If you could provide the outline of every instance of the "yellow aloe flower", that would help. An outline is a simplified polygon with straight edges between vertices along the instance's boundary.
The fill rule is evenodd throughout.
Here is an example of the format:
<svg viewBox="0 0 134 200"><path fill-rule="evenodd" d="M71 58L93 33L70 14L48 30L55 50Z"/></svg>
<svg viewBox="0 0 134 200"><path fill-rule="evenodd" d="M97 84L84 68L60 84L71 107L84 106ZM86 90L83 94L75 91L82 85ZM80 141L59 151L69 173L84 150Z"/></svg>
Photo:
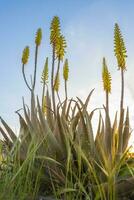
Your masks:
<svg viewBox="0 0 134 200"><path fill-rule="evenodd" d="M59 90L60 82L59 73L58 73L55 78L54 85L54 89L57 93Z"/></svg>
<svg viewBox="0 0 134 200"><path fill-rule="evenodd" d="M42 32L41 28L39 28L36 33L35 42L35 43L38 47L41 43L42 37Z"/></svg>
<svg viewBox="0 0 134 200"><path fill-rule="evenodd" d="M69 68L68 64L68 60L66 58L63 68L63 77L66 82L68 80Z"/></svg>
<svg viewBox="0 0 134 200"><path fill-rule="evenodd" d="M42 79L42 83L47 83L48 81L48 58L47 56L44 67L41 78Z"/></svg>
<svg viewBox="0 0 134 200"><path fill-rule="evenodd" d="M119 27L117 23L115 24L114 33L114 48L115 56L116 56L119 69L121 69L125 70L126 68L126 57L127 57L126 53L127 53L124 41Z"/></svg>
<svg viewBox="0 0 134 200"><path fill-rule="evenodd" d="M111 91L111 76L108 70L108 68L104 57L103 60L103 64L102 75L103 85L104 91L108 92L109 94Z"/></svg>
<svg viewBox="0 0 134 200"><path fill-rule="evenodd" d="M56 53L57 57L61 60L63 60L65 53L65 48L67 47L65 37L62 35L61 34L57 41L56 49Z"/></svg>
<svg viewBox="0 0 134 200"><path fill-rule="evenodd" d="M27 64L29 56L29 48L30 47L26 46L23 51L22 58L22 64L25 64L23 65Z"/></svg>
<svg viewBox="0 0 134 200"><path fill-rule="evenodd" d="M51 45L56 46L57 43L60 36L60 24L59 17L58 16L54 16L51 23L50 32L50 44L53 44Z"/></svg>

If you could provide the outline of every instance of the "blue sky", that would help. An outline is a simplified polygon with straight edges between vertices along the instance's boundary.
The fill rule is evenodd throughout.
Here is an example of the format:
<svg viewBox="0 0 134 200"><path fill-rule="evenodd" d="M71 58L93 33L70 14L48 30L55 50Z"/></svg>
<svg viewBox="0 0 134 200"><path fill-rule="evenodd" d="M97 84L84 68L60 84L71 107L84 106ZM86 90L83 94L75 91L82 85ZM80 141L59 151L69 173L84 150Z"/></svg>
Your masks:
<svg viewBox="0 0 134 200"><path fill-rule="evenodd" d="M102 106L104 93L103 95L101 76L102 62L102 57L105 56L113 78L113 96L111 97L112 105L118 108L118 100L120 85L120 78L116 62L113 51L113 29L116 22L120 25L124 38L128 52L128 62L127 60L128 70L126 73L126 92L127 96L125 104L131 107L132 114L131 119L134 120L134 111L133 102L134 88L133 84L134 64L133 58L134 46L134 26L133 22L134 16L134 0L52 0L0 0L0 95L0 116L7 120L12 127L17 127L17 117L14 111L22 107L22 96L24 96L27 102L29 93L27 90L22 78L21 69L21 57L23 48L29 44L31 53L30 62L26 67L26 72L29 77L32 72L34 48L34 39L36 30L41 26L43 33L43 38L39 53L38 73L37 88L36 93L40 93L41 90L40 77L46 55L49 56L51 63L51 50L49 42L49 29L51 20L54 15L59 15L61 22L61 29L66 38L68 46L66 56L69 60L70 69L69 86L70 96L76 96L85 97L92 88L96 88L92 102L92 106Z"/></svg>

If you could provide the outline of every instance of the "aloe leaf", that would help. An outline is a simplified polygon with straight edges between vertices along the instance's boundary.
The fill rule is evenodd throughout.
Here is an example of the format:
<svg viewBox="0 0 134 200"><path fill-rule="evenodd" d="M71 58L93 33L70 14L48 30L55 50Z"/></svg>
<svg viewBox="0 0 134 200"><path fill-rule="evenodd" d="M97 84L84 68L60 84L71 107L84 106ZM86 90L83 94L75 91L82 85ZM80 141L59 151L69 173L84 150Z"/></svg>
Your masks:
<svg viewBox="0 0 134 200"><path fill-rule="evenodd" d="M32 123L30 119L30 116L27 111L25 106L24 99L23 97L23 108L26 121L28 126L30 130L30 132L33 132L33 127Z"/></svg>
<svg viewBox="0 0 134 200"><path fill-rule="evenodd" d="M71 105L73 100L72 98L69 102L66 113L66 117L68 120L70 112L71 108ZM73 117L72 116L72 118L73 118Z"/></svg>
<svg viewBox="0 0 134 200"><path fill-rule="evenodd" d="M99 145L98 144L98 142L101 138L100 139L101 127L101 122L102 120L101 113L99 113L99 119L97 131L95 139L95 146Z"/></svg>
<svg viewBox="0 0 134 200"><path fill-rule="evenodd" d="M54 127L54 125L53 127L54 123L53 113L51 105L51 100L49 95L49 91L47 89L46 96L46 107L47 105L46 109L47 107L46 111L46 115L48 123L51 129L52 131Z"/></svg>
<svg viewBox="0 0 134 200"><path fill-rule="evenodd" d="M69 137L66 127L65 120L64 122L62 117L60 117L59 109L57 109L57 123L59 128L59 132L61 140L61 144L63 149L63 151L66 155L68 143L69 141L68 142L67 137Z"/></svg>
<svg viewBox="0 0 134 200"><path fill-rule="evenodd" d="M91 96L95 89L92 89L87 98L84 104L85 105L85 109L86 109L89 103Z"/></svg>
<svg viewBox="0 0 134 200"><path fill-rule="evenodd" d="M31 95L31 120L32 124L36 123L36 118L35 118L37 111L36 113L36 109L35 100L34 93L32 90Z"/></svg>
<svg viewBox="0 0 134 200"><path fill-rule="evenodd" d="M75 103L74 107L72 109L72 117L71 118L73 119L75 115L77 108L77 104ZM72 100L73 102L73 99Z"/></svg>
<svg viewBox="0 0 134 200"><path fill-rule="evenodd" d="M16 135L13 131L4 120L0 117L0 119L2 123L8 134L14 143L15 141L16 143L17 137Z"/></svg>
<svg viewBox="0 0 134 200"><path fill-rule="evenodd" d="M56 139L54 135L49 127L50 126L46 123L48 122L46 121L42 112L42 110L40 106L38 96L37 99L37 103L39 116L41 125L43 130L44 130L43 135L44 133L44 137L45 135L48 141L52 146L53 150L52 148L53 152L55 150L61 151L60 147L57 140Z"/></svg>
<svg viewBox="0 0 134 200"><path fill-rule="evenodd" d="M11 141L8 137L6 133L2 128L3 127L0 127L0 131L6 142L6 144L10 147L13 145Z"/></svg>
<svg viewBox="0 0 134 200"><path fill-rule="evenodd" d="M63 103L62 107L62 111L61 116L65 116L66 114L67 102L67 98Z"/></svg>
<svg viewBox="0 0 134 200"><path fill-rule="evenodd" d="M93 139L94 137L92 128L91 121L93 115L96 109L97 111L98 108L93 110L89 115L86 109L85 104L83 104L83 103L77 96L77 98L81 105L83 110L83 119L85 115L86 121L86 125L89 127L87 127L90 134L90 138L91 142L95 140ZM90 94L90 97L93 91L92 89L92 91ZM80 110L79 108L79 112L82 113Z"/></svg>
<svg viewBox="0 0 134 200"><path fill-rule="evenodd" d="M119 125L118 129L119 133L119 137L118 148L118 156L119 158L122 152L123 142L123 130L124 116L124 109L122 109L120 113Z"/></svg>
<svg viewBox="0 0 134 200"><path fill-rule="evenodd" d="M103 106L105 111L105 116L106 114L105 119L105 148L107 149L105 149L108 154L111 154L111 151L113 140L112 134L111 123L110 119L109 114L108 114L105 106Z"/></svg>
<svg viewBox="0 0 134 200"><path fill-rule="evenodd" d="M83 132L85 136L84 141L87 143L83 146L85 146L84 148L88 150L90 149L90 151L93 155L94 153L94 139L92 127L90 118L85 108L85 106L79 98L77 98L80 103L82 107L83 111L82 112L79 106L78 104L78 107L80 115L80 117L82 121Z"/></svg>
<svg viewBox="0 0 134 200"><path fill-rule="evenodd" d="M127 108L126 118L124 127L123 136L123 153L125 151L128 145L129 139L131 134L130 131L129 115L129 109Z"/></svg>

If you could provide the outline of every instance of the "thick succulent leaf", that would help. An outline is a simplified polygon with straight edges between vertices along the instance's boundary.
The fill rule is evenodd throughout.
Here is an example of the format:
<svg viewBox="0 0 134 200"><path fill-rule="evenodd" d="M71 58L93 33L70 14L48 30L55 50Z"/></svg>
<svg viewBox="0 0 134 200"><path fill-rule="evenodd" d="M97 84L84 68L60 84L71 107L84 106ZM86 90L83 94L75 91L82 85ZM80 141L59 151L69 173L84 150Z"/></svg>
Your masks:
<svg viewBox="0 0 134 200"><path fill-rule="evenodd" d="M32 90L31 95L31 120L32 124L36 123L36 116L37 112L36 108L35 99L34 93Z"/></svg>
<svg viewBox="0 0 134 200"><path fill-rule="evenodd" d="M24 98L23 101L23 106L24 114L26 121L27 124L31 133L33 132L33 124L31 122L30 116L27 111L24 101Z"/></svg>
<svg viewBox="0 0 134 200"><path fill-rule="evenodd" d="M66 129L66 125L65 124L64 125L65 121L64 122L61 116L60 117L59 109L57 109L57 122L59 129L59 133L60 135L62 148L65 155L66 157L67 148L69 140L68 142L67 137L69 137Z"/></svg>
<svg viewBox="0 0 134 200"><path fill-rule="evenodd" d="M100 135L99 136L102 143L103 146L105 142L104 138L105 140L105 130L104 121L102 117L102 114L101 116L101 128Z"/></svg>
<svg viewBox="0 0 134 200"><path fill-rule="evenodd" d="M91 121L86 111L86 122L87 130L89 135L90 147L91 153L94 154L95 153L95 149L94 136L92 126Z"/></svg>
<svg viewBox="0 0 134 200"><path fill-rule="evenodd" d="M70 115L71 105L73 101L73 99L72 99L68 101L70 102L69 103L67 107L66 114L66 119L70 120L68 119L70 119ZM72 119L72 118L71 117L71 119Z"/></svg>
<svg viewBox="0 0 134 200"><path fill-rule="evenodd" d="M83 130L84 132L83 128L82 119L80 118L78 122L78 123L77 127L75 131L78 131L78 133L77 137L80 136L80 139L83 134Z"/></svg>
<svg viewBox="0 0 134 200"><path fill-rule="evenodd" d="M101 123L102 119L101 113L99 113L99 119L97 131L95 139L95 144L97 145L98 140L100 140L101 127Z"/></svg>
<svg viewBox="0 0 134 200"><path fill-rule="evenodd" d="M125 151L128 145L129 139L131 134L130 131L129 115L129 109L127 108L126 118L124 127L123 136L123 153Z"/></svg>
<svg viewBox="0 0 134 200"><path fill-rule="evenodd" d="M85 106L79 98L77 98L80 103L82 107L82 112L81 109L78 104L78 108L80 115L80 119L81 117L83 132L82 130L83 134L83 137L85 134L85 137L83 141L87 142L86 143L85 145L84 143L85 148L89 150L87 151L91 150L90 151L93 155L94 151L94 139L92 127L91 122L91 120L86 110Z"/></svg>
<svg viewBox="0 0 134 200"><path fill-rule="evenodd" d="M76 135L77 131L78 129L79 131L79 124L81 123L79 119L80 119L79 113L77 113L77 114L72 120L70 126L73 137L74 142L75 141L77 134ZM82 133L81 130L80 132ZM79 135L80 135L80 134L79 133Z"/></svg>
<svg viewBox="0 0 134 200"><path fill-rule="evenodd" d="M9 138L6 133L2 128L3 127L0 127L0 131L2 135L5 140L6 144L10 147L8 148L12 147L13 144Z"/></svg>
<svg viewBox="0 0 134 200"><path fill-rule="evenodd" d="M78 105L79 109L80 114L81 112L81 117L83 114L83 123L84 121L84 116L86 120L86 125L90 126L91 127L91 120L93 115L96 109L97 111L98 108L93 110L89 115L86 109L87 108L87 104L83 104L83 103L77 96L77 98L80 103L82 107L82 112L79 106ZM91 137L90 140L92 138L94 141L93 137L94 139L93 132L94 131L91 131L92 135L91 133ZM92 89L92 91L90 94L90 97L93 91ZM92 128L89 129L91 130Z"/></svg>
<svg viewBox="0 0 134 200"><path fill-rule="evenodd" d="M37 96L37 100L38 112L40 121L42 128L44 131L43 133L46 138L48 142L48 143L52 149L52 151L61 151L60 146L58 143L58 142L55 136L51 130L46 120L45 119L44 115L42 111L41 106L40 106L38 97Z"/></svg>
<svg viewBox="0 0 134 200"><path fill-rule="evenodd" d="M84 104L85 108L86 109L88 105L92 94L95 89L92 89L87 98Z"/></svg>
<svg viewBox="0 0 134 200"><path fill-rule="evenodd" d="M59 126L58 128L57 118L54 125L54 128L53 133L57 140L60 141Z"/></svg>
<svg viewBox="0 0 134 200"><path fill-rule="evenodd" d="M73 119L75 115L77 108L77 104L75 102L75 104L71 110L72 110L71 120L72 119Z"/></svg>
<svg viewBox="0 0 134 200"><path fill-rule="evenodd" d="M117 111L114 118L114 122L112 128L112 134L114 134L116 129L117 129Z"/></svg>
<svg viewBox="0 0 134 200"><path fill-rule="evenodd" d="M122 109L120 113L119 125L118 129L119 135L118 148L118 157L120 158L121 153L122 154L123 140L123 130L124 116L124 109Z"/></svg>
<svg viewBox="0 0 134 200"><path fill-rule="evenodd" d="M47 89L46 96L46 117L49 125L52 131L54 129L54 125L53 127L54 123L54 120L53 113L51 105L51 101L48 90Z"/></svg>
<svg viewBox="0 0 134 200"><path fill-rule="evenodd" d="M61 116L65 116L66 114L67 103L67 99L63 102L62 109Z"/></svg>
<svg viewBox="0 0 134 200"><path fill-rule="evenodd" d="M29 128L29 130L31 134L32 137L35 133L38 137L40 135L41 137L41 132L40 123L38 119L37 109L36 107L34 114L34 116L31 120L31 114L30 112L30 117L27 110L26 111L26 107L24 103L24 99L23 102L24 115L26 120L26 122Z"/></svg>
<svg viewBox="0 0 134 200"><path fill-rule="evenodd" d="M103 154L101 153L104 151L105 147L105 142L104 138L105 134L104 129L104 122L100 111L99 115L99 119L97 131L95 141L95 156L96 162L98 159L100 163L101 159L103 162L104 157L103 159L104 152ZM101 150L103 149L103 151Z"/></svg>
<svg viewBox="0 0 134 200"><path fill-rule="evenodd" d="M32 138L31 135L29 128L24 119L18 112L17 114L19 115L20 125L19 137L21 140L21 145L22 145L24 149L28 149L29 144L30 144Z"/></svg>
<svg viewBox="0 0 134 200"><path fill-rule="evenodd" d="M13 132L13 131L4 120L0 117L1 122L8 134L13 142L16 142L17 138L16 134Z"/></svg>
<svg viewBox="0 0 134 200"><path fill-rule="evenodd" d="M112 128L112 136L113 140L112 147L112 157L113 163L116 158L116 156L118 148L118 144L119 136L118 130L117 126L118 128L117 119L117 112L116 112L113 125Z"/></svg>
<svg viewBox="0 0 134 200"><path fill-rule="evenodd" d="M105 144L106 152L109 154L111 154L111 151L113 139L112 133L111 124L110 118L108 114L105 106L104 105L105 115Z"/></svg>

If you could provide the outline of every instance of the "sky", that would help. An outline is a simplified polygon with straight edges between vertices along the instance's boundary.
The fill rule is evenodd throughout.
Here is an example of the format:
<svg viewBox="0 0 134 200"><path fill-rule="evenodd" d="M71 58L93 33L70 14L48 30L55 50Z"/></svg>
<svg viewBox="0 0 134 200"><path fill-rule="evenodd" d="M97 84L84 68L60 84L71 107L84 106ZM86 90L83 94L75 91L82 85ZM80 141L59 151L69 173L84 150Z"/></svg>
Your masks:
<svg viewBox="0 0 134 200"><path fill-rule="evenodd" d="M35 34L38 28L42 28L43 34L42 43L39 52L36 94L41 94L41 88L40 77L43 69L45 58L49 56L49 63L51 64L51 49L49 39L50 32L49 29L52 18L56 15L60 18L62 32L66 39L67 43L67 51L65 56L69 61L69 68L70 70L68 86L69 90L69 96L72 97L80 96L83 100L94 87L95 89L91 102L90 109L97 107L103 107L105 95L103 91L101 75L102 67L102 58L105 56L109 70L112 76L112 92L110 96L110 109L112 117L114 116L115 112L119 107L120 89L120 73L117 69L117 64L113 49L114 47L113 42L114 24L118 22L123 35L127 50L127 70L125 73L125 108L129 105L131 122L134 125L134 107L133 103L134 99L134 86L133 82L134 66L133 56L134 48L134 26L133 22L134 16L134 0L27 0L20 1L16 0L0 0L0 95L0 115L16 130L18 123L18 117L15 113L15 111L22 107L22 96L24 96L26 102L29 102L29 93L23 80L21 71L22 67L21 61L22 51L26 45L30 45L30 59L29 63L26 67L26 73L29 81L33 70L33 66L34 62L33 58L35 47L34 42ZM61 86L61 96L63 96L63 89ZM94 123L97 119L97 114L94 120Z"/></svg>

